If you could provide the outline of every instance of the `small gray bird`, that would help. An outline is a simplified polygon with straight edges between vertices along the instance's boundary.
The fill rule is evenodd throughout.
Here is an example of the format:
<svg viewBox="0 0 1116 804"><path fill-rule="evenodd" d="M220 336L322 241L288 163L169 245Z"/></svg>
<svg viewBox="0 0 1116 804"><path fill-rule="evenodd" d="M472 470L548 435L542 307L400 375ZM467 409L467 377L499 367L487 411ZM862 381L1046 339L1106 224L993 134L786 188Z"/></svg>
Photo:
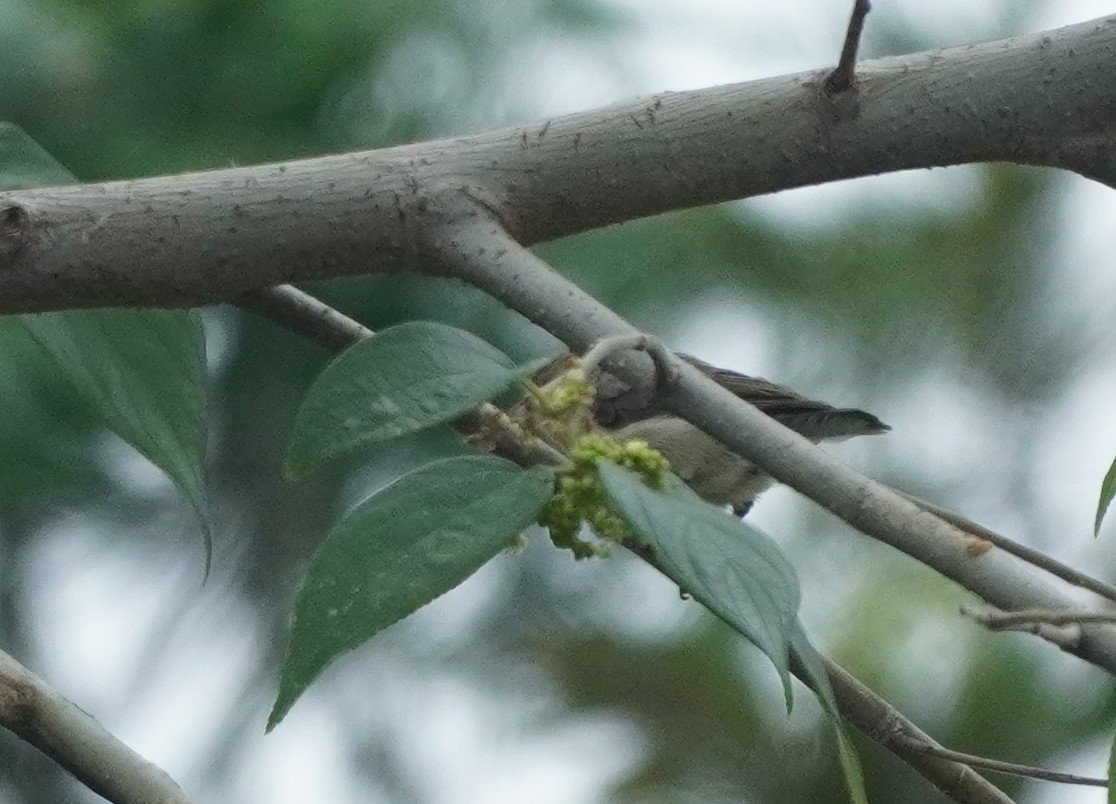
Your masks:
<svg viewBox="0 0 1116 804"><path fill-rule="evenodd" d="M759 494L773 485L775 481L693 425L668 413L651 400L633 406L624 399L625 386L611 374L597 378L598 392L594 407L596 421L622 440L641 439L662 453L670 462L672 471L700 496L717 505L730 505L738 517L746 514ZM691 356L679 354L682 358L735 394L784 425L814 442L842 440L853 436L885 433L891 428L873 415L859 409L837 408L805 397L766 380L715 367Z"/></svg>

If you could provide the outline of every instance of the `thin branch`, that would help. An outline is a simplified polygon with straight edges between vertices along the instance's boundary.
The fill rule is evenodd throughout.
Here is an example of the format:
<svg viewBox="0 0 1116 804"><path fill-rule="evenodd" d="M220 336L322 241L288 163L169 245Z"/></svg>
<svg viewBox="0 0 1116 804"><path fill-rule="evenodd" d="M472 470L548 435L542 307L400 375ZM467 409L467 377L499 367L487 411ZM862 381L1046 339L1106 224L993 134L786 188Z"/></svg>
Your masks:
<svg viewBox="0 0 1116 804"><path fill-rule="evenodd" d="M1094 578L1039 551L1020 544L958 514L928 501L897 489L892 490L929 512L960 529L977 537L1073 585L1093 592L1109 600L1116 602L1116 587Z"/></svg>
<svg viewBox="0 0 1116 804"><path fill-rule="evenodd" d="M235 302L238 307L269 319L283 327L304 337L330 352L340 352L362 339L372 335L373 331L314 297L290 285L280 285L246 293Z"/></svg>
<svg viewBox="0 0 1116 804"><path fill-rule="evenodd" d="M959 804L1011 804L1012 799L977 773L963 761L927 754L926 745L945 750L892 705L831 660L823 657L827 673L842 716L868 738L876 742L915 770L946 795Z"/></svg>
<svg viewBox="0 0 1116 804"><path fill-rule="evenodd" d="M1000 772L1074 784L1104 784L1104 781L964 754L941 746L886 701L827 658L826 669L842 715L857 729L895 755L960 804L1010 804L1011 799L978 774L972 772L971 767L983 767ZM241 304L245 309L258 313L332 351L337 351L364 337L372 335L371 331L310 295L290 286L280 286L252 296ZM591 368L627 349L646 350L654 346L660 371L667 370L673 360L658 340L641 334L599 340L584 359ZM502 417L501 411L494 410L477 412L473 432L481 419L493 413ZM805 682L808 676L793 666L792 671ZM653 557L636 550L637 554L654 565ZM1054 613L1044 612L1052 621ZM1018 616L1036 612L1018 612Z"/></svg>
<svg viewBox="0 0 1116 804"><path fill-rule="evenodd" d="M855 69L859 44L861 40L865 19L871 8L868 0L855 0L847 30L844 43L837 67L830 73L823 85L824 91L829 95L835 95L853 88L856 82L855 75Z"/></svg>
<svg viewBox="0 0 1116 804"><path fill-rule="evenodd" d="M282 285L247 294L238 300L237 306L268 319L282 327L315 343L330 352L338 352L374 334L372 330L311 295L290 285ZM473 445L489 449L521 465L560 465L566 462L565 456L541 440L526 433L502 411L486 402L457 421L454 426Z"/></svg>
<svg viewBox="0 0 1116 804"><path fill-rule="evenodd" d="M913 752L936 757L1009 775L1073 785L1107 787L1109 783L1107 779L1083 776L1015 763L1011 763L956 751L937 745L926 744L918 740L906 736L899 738L909 742Z"/></svg>
<svg viewBox="0 0 1116 804"><path fill-rule="evenodd" d="M592 346L581 359L581 365L587 374L597 370L603 362L614 357L619 353L629 350L645 351L651 358L656 369L658 386L669 385L677 379L672 372L669 354L659 339L642 333L636 335L611 337L602 339Z"/></svg>
<svg viewBox="0 0 1116 804"><path fill-rule="evenodd" d="M889 488L854 471L823 450L771 419L683 361L670 357L679 378L659 399L665 408L691 422L770 475L827 508L856 529L911 556L1001 609L1070 608L1074 605L1062 589L1050 584L1033 569L1001 549L975 549L972 535L922 509ZM458 213L453 233L440 244L439 258L453 274L485 290L566 343L574 351L583 351L604 337L639 335L635 328L504 234L496 224L477 213L471 217ZM1079 643L1063 648L1116 674L1116 633L1099 626L1084 625ZM650 359L643 353L627 352L607 362L609 372L634 385L647 387L653 374Z"/></svg>
<svg viewBox="0 0 1116 804"><path fill-rule="evenodd" d="M1012 799L965 764L948 758L929 755L925 747L943 748L891 704L830 659L818 653L829 681L840 716L860 732L916 771L935 787L960 804L1013 804ZM654 552L635 538L622 541L623 546L667 577L672 577L658 564ZM788 656L790 672L815 693L821 695L813 681L814 677L794 650Z"/></svg>
<svg viewBox="0 0 1116 804"><path fill-rule="evenodd" d="M1116 612L1070 611L1054 611L1039 609L1020 610L1008 612L998 611L982 611L963 605L960 612L992 630L1009 630L1030 626L1036 623L1042 623L1060 626L1084 623L1093 623L1116 625Z"/></svg>
<svg viewBox="0 0 1116 804"><path fill-rule="evenodd" d="M919 772L933 784L964 804L1011 804L1011 800L990 783L961 764L940 758L929 758L912 750L910 745L890 739L896 730L919 737L935 745L932 740L883 699L832 662L826 660L826 667L842 715L857 728ZM366 337L370 331L311 296L290 286L273 288L265 295L266 303L259 304L254 301L246 307L288 329L328 348L330 344L346 345L350 338ZM634 338L599 342L589 360L593 365L614 353L619 345L640 350L659 341L640 335ZM637 555L654 566L654 557L635 543L627 545ZM791 669L807 685L809 676L796 666ZM673 358L663 351L659 356L669 362Z"/></svg>
<svg viewBox="0 0 1116 804"><path fill-rule="evenodd" d="M525 244L662 211L884 171L986 160L1049 163L1063 139L1099 132L1110 125L1116 74L1109 69L1116 25L1109 19L1015 40L861 65L861 84L871 81L886 103L870 104L838 133L822 125L800 88L815 72L693 93L674 93L531 126L385 151L142 181L3 193L0 200L0 312L120 305L188 306L237 298L246 291L281 281L413 269L453 273L486 288L581 351L602 336L634 334L634 328L575 289L571 296L534 292L556 284L543 265L490 222L488 228L447 228L447 211L465 191ZM846 467L677 360L680 378L667 405L769 473L815 499L855 527L901 549L1003 608L1064 606L1067 599L996 549L972 555L965 534ZM113 801L185 801L177 787L17 663L0 653L0 719ZM1107 630L1083 626L1078 655L1116 672L1116 638ZM284 326L304 329L318 343L340 344L309 333L314 316L290 315ZM651 363L644 357L610 362L635 375ZM528 268L521 274L503 272L511 262ZM247 299L260 312L274 300ZM1019 119L1033 124L1027 136L1020 136ZM602 193L601 175L616 176ZM828 158L838 147L846 158Z"/></svg>
<svg viewBox="0 0 1116 804"><path fill-rule="evenodd" d="M95 793L116 804L189 804L185 794L167 774L118 740L89 715L69 701L9 655L0 650L0 723L50 757Z"/></svg>
<svg viewBox="0 0 1116 804"><path fill-rule="evenodd" d="M986 625L992 630L1011 630L1036 636L1045 641L1066 651L1072 652L1080 645L1083 632L1081 623L1058 625L1032 620L1018 622L1013 625L1005 625L998 628L991 625ZM961 606L962 615L972 613L969 607Z"/></svg>

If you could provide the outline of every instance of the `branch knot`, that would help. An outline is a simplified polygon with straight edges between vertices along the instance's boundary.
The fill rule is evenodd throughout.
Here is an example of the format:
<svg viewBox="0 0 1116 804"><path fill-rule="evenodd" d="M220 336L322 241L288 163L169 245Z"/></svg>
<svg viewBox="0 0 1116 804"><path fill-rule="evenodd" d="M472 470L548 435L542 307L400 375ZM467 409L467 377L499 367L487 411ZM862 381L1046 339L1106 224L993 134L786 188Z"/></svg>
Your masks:
<svg viewBox="0 0 1116 804"><path fill-rule="evenodd" d="M26 209L18 204L11 204L0 208L0 258L9 259L15 256L23 247L27 241L30 225L30 217Z"/></svg>

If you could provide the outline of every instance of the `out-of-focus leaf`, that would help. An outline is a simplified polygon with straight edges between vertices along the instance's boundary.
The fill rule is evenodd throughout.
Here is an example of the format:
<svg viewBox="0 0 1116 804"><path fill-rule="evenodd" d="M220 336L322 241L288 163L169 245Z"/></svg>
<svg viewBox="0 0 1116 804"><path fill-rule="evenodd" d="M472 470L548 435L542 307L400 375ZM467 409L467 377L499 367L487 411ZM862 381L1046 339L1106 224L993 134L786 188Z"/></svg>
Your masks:
<svg viewBox="0 0 1116 804"><path fill-rule="evenodd" d="M868 804L862 769L854 747L844 726L833 690L820 655L809 640L800 622L797 622L791 637L791 650L807 682L811 685L833 725L837 743L838 756L844 778L853 804Z"/></svg>
<svg viewBox="0 0 1116 804"><path fill-rule="evenodd" d="M87 446L90 427L99 427L85 407L67 404L65 382L51 382L56 371L17 316L0 316L0 396L3 414L0 418L0 454L6 457L0 467L0 496L6 510L17 510L19 502L48 501L53 505L79 506L91 496L98 498L104 496L100 484L101 474Z"/></svg>
<svg viewBox="0 0 1116 804"><path fill-rule="evenodd" d="M21 316L23 324L106 425L169 475L197 511L208 536L204 474L206 420L204 335L198 314L186 311L139 310L85 310Z"/></svg>
<svg viewBox="0 0 1116 804"><path fill-rule="evenodd" d="M639 541L651 549L653 563L678 584L682 591L692 595L760 648L774 664L783 683L788 709L792 700L788 660L791 639L795 629L801 591L793 568L769 537L723 511L700 500L684 489L664 493L647 487L631 473L609 462L601 462L597 470L612 505Z"/></svg>
<svg viewBox="0 0 1116 804"><path fill-rule="evenodd" d="M185 311L138 310L84 310L21 317L22 323L109 428L118 434L171 477L198 513L205 532L207 573L211 550L204 483L205 417L204 373L205 367L204 336L198 314ZM75 177L20 129L12 124L0 124L0 186L8 188L75 183Z"/></svg>
<svg viewBox="0 0 1116 804"><path fill-rule="evenodd" d="M1098 535L1104 517L1116 493L1116 460L1114 460L1107 473L1102 483L1098 505L1095 519L1094 536Z"/></svg>
<svg viewBox="0 0 1116 804"><path fill-rule="evenodd" d="M288 653L282 669L278 694L267 725L268 731L278 723L301 694L332 660L461 583L501 550L535 519L552 492L552 470L542 467L526 470L492 456L465 456L437 461L405 476L363 502L331 531L313 559L295 602Z"/></svg>
<svg viewBox="0 0 1116 804"><path fill-rule="evenodd" d="M56 186L78 183L76 177L21 129L10 122L1 122L0 127L0 188L11 190L45 186Z"/></svg>
<svg viewBox="0 0 1116 804"><path fill-rule="evenodd" d="M329 364L310 388L297 414L286 461L287 473L298 478L331 460L352 453L369 444L408 434L456 419L479 404L500 394L539 368L545 360L517 366L506 355L471 333L434 322L413 322L391 327L350 347Z"/></svg>

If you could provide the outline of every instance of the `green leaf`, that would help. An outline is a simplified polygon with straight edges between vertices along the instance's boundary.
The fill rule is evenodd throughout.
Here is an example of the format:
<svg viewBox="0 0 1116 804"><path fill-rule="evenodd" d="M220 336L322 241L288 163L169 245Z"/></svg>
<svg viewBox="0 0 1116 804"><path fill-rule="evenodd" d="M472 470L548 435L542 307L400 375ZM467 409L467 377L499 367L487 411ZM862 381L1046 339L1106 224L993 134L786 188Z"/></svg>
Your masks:
<svg viewBox="0 0 1116 804"><path fill-rule="evenodd" d="M14 123L0 123L0 189L12 190L46 186L59 186L77 183L77 178Z"/></svg>
<svg viewBox="0 0 1116 804"><path fill-rule="evenodd" d="M105 424L171 477L196 510L205 530L208 572L210 544L205 495L204 466L206 432L204 375L205 371L204 337L199 316L195 312L151 310L85 310L21 316L21 322Z"/></svg>
<svg viewBox="0 0 1116 804"><path fill-rule="evenodd" d="M856 752L839 711L837 701L821 656L809 640L800 622L797 622L791 638L791 652L796 660L804 680L814 691L833 725L837 742L838 755L844 778L853 804L868 804L862 769Z"/></svg>
<svg viewBox="0 0 1116 804"><path fill-rule="evenodd" d="M537 515L552 493L553 472L541 467L526 470L492 456L463 456L435 462L406 475L360 504L331 531L314 557L295 602L288 653L281 672L278 695L268 722L268 731L279 722L302 692L333 660L462 582L510 543Z"/></svg>
<svg viewBox="0 0 1116 804"><path fill-rule="evenodd" d="M199 317L194 312L147 310L87 310L24 316L19 319L104 423L170 476L198 513L206 541L206 571L208 575L211 547L204 487L205 413L204 377L205 369L204 337ZM77 179L17 126L0 123L0 188L9 189L76 183Z"/></svg>
<svg viewBox="0 0 1116 804"><path fill-rule="evenodd" d="M1098 535L1101 524L1109 506L1116 494L1116 460L1114 460L1107 473L1102 483L1100 495L1095 521L1094 536Z"/></svg>
<svg viewBox="0 0 1116 804"><path fill-rule="evenodd" d="M328 461L350 454L367 445L452 421L483 402L501 394L548 361L543 360L517 366L506 355L473 334L434 322L413 322L389 328L350 347L329 364L309 390L297 415L285 466L289 477L300 477Z"/></svg>
<svg viewBox="0 0 1116 804"><path fill-rule="evenodd" d="M788 709L793 701L787 656L801 598L796 572L771 539L724 511L702 501L685 488L662 492L646 487L636 476L608 462L601 462L597 468L608 497L637 540L651 549L653 563L687 592L759 647L773 662L783 683Z"/></svg>

